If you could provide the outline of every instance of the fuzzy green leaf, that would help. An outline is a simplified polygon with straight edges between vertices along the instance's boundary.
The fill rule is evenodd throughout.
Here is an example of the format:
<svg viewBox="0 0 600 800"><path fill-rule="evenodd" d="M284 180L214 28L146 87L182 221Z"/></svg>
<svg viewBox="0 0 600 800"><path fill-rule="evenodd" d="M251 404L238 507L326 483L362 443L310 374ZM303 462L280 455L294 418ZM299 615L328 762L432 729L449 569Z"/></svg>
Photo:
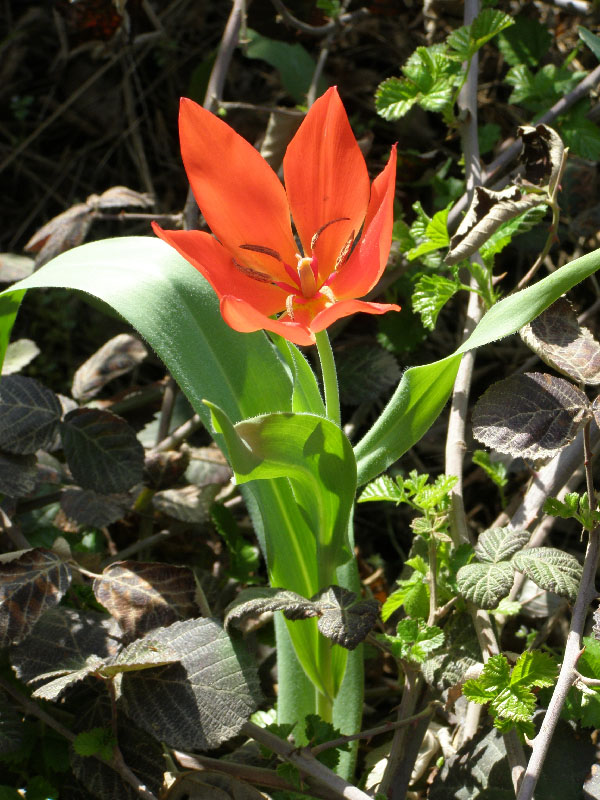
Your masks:
<svg viewBox="0 0 600 800"><path fill-rule="evenodd" d="M517 570L525 574L541 588L572 599L576 598L583 569L575 557L558 549L546 547L535 547L522 550L514 556L512 562Z"/></svg>
<svg viewBox="0 0 600 800"><path fill-rule="evenodd" d="M514 21L508 14L492 8L486 8L480 12L470 26L464 26L452 32L447 39L447 43L461 61L467 61L488 41L506 28L512 25Z"/></svg>
<svg viewBox="0 0 600 800"><path fill-rule="evenodd" d="M412 299L413 310L420 315L423 326L430 330L434 330L439 313L451 297L462 288L459 280L452 281L441 275L423 275L416 283Z"/></svg>
<svg viewBox="0 0 600 800"><path fill-rule="evenodd" d="M511 687L522 686L529 688L536 687L548 687L553 685L557 676L557 666L554 659L547 653L536 650L524 652L518 659L512 672L510 681Z"/></svg>

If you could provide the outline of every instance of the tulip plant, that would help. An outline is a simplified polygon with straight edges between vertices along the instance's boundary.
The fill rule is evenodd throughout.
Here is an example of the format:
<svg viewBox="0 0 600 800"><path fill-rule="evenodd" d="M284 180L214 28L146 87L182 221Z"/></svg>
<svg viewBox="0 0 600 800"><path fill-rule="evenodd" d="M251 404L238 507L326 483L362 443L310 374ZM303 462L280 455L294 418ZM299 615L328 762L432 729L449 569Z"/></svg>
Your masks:
<svg viewBox="0 0 600 800"><path fill-rule="evenodd" d="M372 184L337 90L332 87L312 105L287 149L283 167L285 187L255 149L220 118L185 98L180 105L180 133L183 162L199 207L211 231L154 229L156 236L121 238L90 243L62 254L0 296L0 345L5 346L24 291L47 286L68 287L94 296L127 320L156 351L228 458L249 510L266 564L270 585L310 600L333 587L360 592L353 546L352 514L357 488L372 480L408 450L429 428L449 398L463 353L513 333L531 321L561 295L600 267L599 253L581 257L533 285L492 305L462 347L439 361L406 370L386 408L363 438L351 444L342 427L335 366L327 330L336 321L359 312L378 314L398 312L398 305L362 300L376 288L388 261L392 239L396 149ZM359 730L363 687L361 645L350 651L321 634L316 617L293 621L276 614L279 721L294 722L316 712L349 735ZM317 376L302 349L316 345L321 364ZM344 771L351 773L349 755Z"/></svg>

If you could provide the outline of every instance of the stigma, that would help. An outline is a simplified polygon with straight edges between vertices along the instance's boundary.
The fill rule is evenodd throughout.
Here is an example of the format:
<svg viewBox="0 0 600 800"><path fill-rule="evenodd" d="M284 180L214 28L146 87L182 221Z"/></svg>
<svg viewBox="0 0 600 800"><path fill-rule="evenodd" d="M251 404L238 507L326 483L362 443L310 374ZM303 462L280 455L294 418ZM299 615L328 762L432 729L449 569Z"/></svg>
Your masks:
<svg viewBox="0 0 600 800"><path fill-rule="evenodd" d="M313 297L318 292L317 280L316 257L306 257L296 254L297 262L297 272L301 291L304 298L309 299Z"/></svg>

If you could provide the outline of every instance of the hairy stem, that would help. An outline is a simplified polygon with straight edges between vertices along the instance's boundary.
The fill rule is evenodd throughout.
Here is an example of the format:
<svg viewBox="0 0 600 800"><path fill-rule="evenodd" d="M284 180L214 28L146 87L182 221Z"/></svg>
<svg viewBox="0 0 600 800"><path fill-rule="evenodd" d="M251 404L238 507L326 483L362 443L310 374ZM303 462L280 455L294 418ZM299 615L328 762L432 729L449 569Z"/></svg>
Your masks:
<svg viewBox="0 0 600 800"><path fill-rule="evenodd" d="M316 344L320 360L327 417L340 427L341 424L341 417L338 386L336 368L330 341L327 333L325 330L315 334Z"/></svg>

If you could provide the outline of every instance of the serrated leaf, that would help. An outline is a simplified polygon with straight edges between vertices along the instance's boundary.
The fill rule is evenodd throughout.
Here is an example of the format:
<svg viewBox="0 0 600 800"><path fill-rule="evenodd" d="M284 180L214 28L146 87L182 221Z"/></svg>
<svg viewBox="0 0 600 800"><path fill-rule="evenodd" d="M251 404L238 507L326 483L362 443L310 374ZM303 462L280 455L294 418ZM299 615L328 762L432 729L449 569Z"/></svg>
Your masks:
<svg viewBox="0 0 600 800"><path fill-rule="evenodd" d="M492 265L494 255L500 253L506 246L510 244L515 236L526 233L538 225L543 220L549 207L544 203L529 209L513 218L503 223L480 248L480 254L486 265Z"/></svg>
<svg viewBox="0 0 600 800"><path fill-rule="evenodd" d="M40 675L59 670L66 671L85 668L88 656L96 656L104 661L117 652L119 646L118 642L110 632L114 625L107 617L96 612L80 612L63 607L57 607L46 612L32 630L32 635L11 650L11 661L17 676L26 683L37 679Z"/></svg>
<svg viewBox="0 0 600 800"><path fill-rule="evenodd" d="M404 581L399 581L399 588L390 594L383 606L381 610L382 621L386 622L397 609L404 606L406 613L413 618L421 618L426 619L429 612L429 589L427 584L419 573L414 573L411 579Z"/></svg>
<svg viewBox="0 0 600 800"><path fill-rule="evenodd" d="M479 250L502 224L545 202L544 195L524 192L522 188L514 186L498 191L494 191L477 185L470 207L450 242L450 248L445 259L446 264L450 266L458 263Z"/></svg>
<svg viewBox="0 0 600 800"><path fill-rule="evenodd" d="M545 500L543 509L545 513L565 519L575 518L578 512L580 495L577 493L568 493L565 497L563 503L556 498L550 497Z"/></svg>
<svg viewBox="0 0 600 800"><path fill-rule="evenodd" d="M499 487L504 487L508 482L506 465L500 461L492 461L489 453L482 450L474 450L472 457L473 463L482 468L488 477Z"/></svg>
<svg viewBox="0 0 600 800"><path fill-rule="evenodd" d="M177 621L198 614L195 599L196 588L193 572L188 568L169 564L123 561L114 563L105 569L101 577L94 580L93 589L97 600L110 611L124 632L131 636L139 636L157 627L163 627Z"/></svg>
<svg viewBox="0 0 600 800"><path fill-rule="evenodd" d="M529 67L535 67L547 53L552 41L552 36L547 27L537 19L522 14L514 18L514 25L500 34L497 41L497 45L507 64L513 66L523 64Z"/></svg>
<svg viewBox="0 0 600 800"><path fill-rule="evenodd" d="M497 693L509 685L510 679L510 666L505 656L501 654L496 654L488 659L479 678L477 680L483 689L492 693Z"/></svg>
<svg viewBox="0 0 600 800"><path fill-rule="evenodd" d="M581 425L591 417L590 404L585 394L566 380L541 373L523 373L495 383L478 399L473 411L473 434L475 438L497 451L519 457L537 459L551 456L572 441Z"/></svg>
<svg viewBox="0 0 600 800"><path fill-rule="evenodd" d="M31 454L40 449L48 449L55 443L58 424L63 411L56 394L34 379L18 375L7 375L0 382L0 448L11 453L20 454Z"/></svg>
<svg viewBox="0 0 600 800"><path fill-rule="evenodd" d="M453 295L462 288L459 280L453 281L441 275L422 275L416 283L412 297L412 305L414 312L420 314L422 325L430 330L434 330L438 316L443 307Z"/></svg>
<svg viewBox="0 0 600 800"><path fill-rule="evenodd" d="M464 26L452 32L447 38L447 43L461 60L467 61L486 43L499 33L514 23L513 18L498 9L486 8L481 11L469 26Z"/></svg>
<svg viewBox="0 0 600 800"><path fill-rule="evenodd" d="M102 528L122 518L132 503L126 495L100 495L92 490L74 487L63 490L60 497L60 507L67 518L80 525Z"/></svg>
<svg viewBox="0 0 600 800"><path fill-rule="evenodd" d="M379 617L380 603L375 599L365 600L357 597L355 593L338 586L330 586L312 598L319 613L318 629L325 637L348 650L354 650L359 643L363 641L375 625Z"/></svg>
<svg viewBox="0 0 600 800"><path fill-rule="evenodd" d="M423 674L427 682L441 691L463 681L466 673L469 668L480 662L481 652L475 631L470 616L464 613L456 613L444 627L445 642L443 646L429 657L422 666Z"/></svg>
<svg viewBox="0 0 600 800"><path fill-rule="evenodd" d="M522 652L512 671L510 682L511 686L520 685L530 688L535 687L539 688L552 686L556 680L558 669L555 661L548 653L537 650Z"/></svg>
<svg viewBox="0 0 600 800"><path fill-rule="evenodd" d="M257 671L245 648L235 644L216 621L205 619L178 622L166 628L158 629L149 634L156 641L170 646L180 657L179 663L137 672L124 673L122 681L122 694L128 716L153 735L175 747L209 749L236 735L256 707L259 691Z"/></svg>
<svg viewBox="0 0 600 800"><path fill-rule="evenodd" d="M87 197L86 202L90 207L104 210L127 207L149 208L154 205L154 199L149 193L141 193L121 185L117 185L111 187L103 192L99 195L93 194Z"/></svg>
<svg viewBox="0 0 600 800"><path fill-rule="evenodd" d="M225 609L224 624L227 630L231 625L237 626L249 617L257 617L261 614L287 610L291 619L302 619L317 616L317 610L311 601L292 591L274 587L251 587L240 592L234 601Z"/></svg>
<svg viewBox="0 0 600 800"><path fill-rule="evenodd" d="M494 609L503 597L507 596L512 586L514 577L514 569L511 562L502 561L498 563L471 563L460 568L457 574L457 583L460 594L467 600L471 601L481 608L488 609Z"/></svg>
<svg viewBox="0 0 600 800"><path fill-rule="evenodd" d="M569 598L573 600L577 597L582 570L581 566L575 557L558 549L546 547L536 547L523 549L513 557L512 562L517 570L523 573L541 588Z"/></svg>
<svg viewBox="0 0 600 800"><path fill-rule="evenodd" d="M444 632L436 626L429 626L422 620L405 619L398 622L396 636L378 634L377 638L388 646L394 656L398 659L404 659L416 663L423 663L430 653L440 648L444 643Z"/></svg>
<svg viewBox="0 0 600 800"><path fill-rule="evenodd" d="M83 408L68 412L60 428L64 451L71 471L76 481L84 488L107 494L125 492L143 479L144 451L133 430L125 420L107 411L88 408Z"/></svg>
<svg viewBox="0 0 600 800"><path fill-rule="evenodd" d="M600 385L600 346L589 329L580 327L577 317L569 301L565 298L560 298L538 317L520 331L521 338L538 356L543 361L575 382L591 385Z"/></svg>
<svg viewBox="0 0 600 800"><path fill-rule="evenodd" d="M47 681L34 690L31 696L50 701L57 701L64 693L70 687L83 680L90 675L95 673L104 665L104 661L96 655L90 655L86 660L85 665L79 669L65 670L55 670L38 675L30 682ZM57 676L57 672L61 674Z"/></svg>
<svg viewBox="0 0 600 800"><path fill-rule="evenodd" d="M34 626L46 611L57 605L67 590L71 582L71 571L61 558L51 551L43 548L37 548L23 552L21 556L5 564L0 564L0 648L23 641L31 632Z"/></svg>
<svg viewBox="0 0 600 800"><path fill-rule="evenodd" d="M406 254L409 261L413 261L423 255L439 249L446 248L449 244L449 236L447 226L447 222L450 206L434 214L433 218L427 222L423 237L426 240L419 243Z"/></svg>
<svg viewBox="0 0 600 800"><path fill-rule="evenodd" d="M19 455L0 452L0 493L12 497L23 497L31 493L36 486L37 470L37 460L35 455Z"/></svg>
<svg viewBox="0 0 600 800"><path fill-rule="evenodd" d="M107 342L78 368L73 378L72 387L72 396L81 402L85 402L93 397L108 383L115 378L132 370L146 358L148 351L139 339L129 334L119 334Z"/></svg>
<svg viewBox="0 0 600 800"><path fill-rule="evenodd" d="M358 503L374 501L388 501L398 503L402 502L405 498L405 494L401 487L390 477L386 475L382 475L367 485L358 498Z"/></svg>
<svg viewBox="0 0 600 800"><path fill-rule="evenodd" d="M478 541L475 547L475 554L480 561L496 563L510 560L513 555L524 547L529 541L531 533L525 530L514 530L507 528L491 528L480 534Z"/></svg>
<svg viewBox="0 0 600 800"><path fill-rule="evenodd" d="M164 764L161 745L157 740L135 725L129 718L119 714L116 738L124 761L144 786L156 796L159 795L163 781ZM84 797L93 797L99 800L139 800L139 794L130 784L126 783L117 771L94 756L80 755L71 747L70 759L73 773L85 788ZM74 721L74 732L79 734L100 729L108 733L98 733L87 741L88 748L94 748L94 739L106 742L106 750L104 754L111 759L113 754L110 749L110 737L112 733L110 705L106 694L99 696L89 692L82 693L79 713Z"/></svg>
<svg viewBox="0 0 600 800"><path fill-rule="evenodd" d="M531 719L535 709L536 699L534 694L524 686L518 685L512 685L502 690L494 699L491 704L491 708L499 715L505 718L515 721L526 721Z"/></svg>
<svg viewBox="0 0 600 800"><path fill-rule="evenodd" d="M180 655L168 644L154 638L150 634L134 641L105 663L98 671L103 677L112 677L120 673L143 670L174 663L180 661Z"/></svg>

